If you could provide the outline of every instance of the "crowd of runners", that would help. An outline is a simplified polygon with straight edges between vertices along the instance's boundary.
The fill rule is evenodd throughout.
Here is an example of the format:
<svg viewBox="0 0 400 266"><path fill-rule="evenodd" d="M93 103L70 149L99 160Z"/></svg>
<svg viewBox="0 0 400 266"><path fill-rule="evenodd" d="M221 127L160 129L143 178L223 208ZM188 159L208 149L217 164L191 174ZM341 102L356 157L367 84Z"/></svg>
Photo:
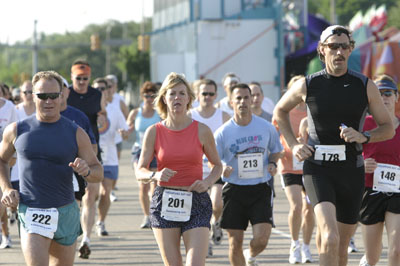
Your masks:
<svg viewBox="0 0 400 266"><path fill-rule="evenodd" d="M8 225L18 223L21 247L27 265L73 265L77 251L81 260L90 259L92 230L100 237L107 237L107 214L116 197L113 192L117 184L122 143L134 133L135 141L132 147L132 175L136 176L139 189L139 201L143 214L142 229L152 229L165 265L182 265L184 261L180 245L182 238L186 252L186 265L206 265L208 257L213 257L213 247L227 240L230 265L258 265L256 257L266 249L274 223L273 215L275 190L283 188L290 207L288 218L291 241L288 245L288 262L292 264L318 262L322 265L347 265L347 253L357 251L352 238L360 221L365 253L359 265L376 265L381 257L383 229L388 233L388 265L400 265L400 136L399 121L395 114L395 105L399 99L396 81L390 76L380 75L371 79L348 68L347 61L355 45L351 33L344 26L334 25L322 31L317 51L325 66L323 70L308 76L295 76L289 81L286 91L276 105L263 94L262 85L256 81L244 83L236 73L228 73L221 79L225 94L218 103L218 86L215 80L203 79L190 82L183 75L172 72L160 83L146 81L140 88L141 106L130 110L118 92L117 76L95 77L87 60L76 60L71 67L71 83L54 71L37 72L31 81L24 81L20 88L11 89L5 84L0 84L0 115L1 143L0 147L1 229L2 233L0 248L13 248ZM312 254L310 248L314 229L318 254ZM243 238L250 222L252 235L249 243Z"/></svg>

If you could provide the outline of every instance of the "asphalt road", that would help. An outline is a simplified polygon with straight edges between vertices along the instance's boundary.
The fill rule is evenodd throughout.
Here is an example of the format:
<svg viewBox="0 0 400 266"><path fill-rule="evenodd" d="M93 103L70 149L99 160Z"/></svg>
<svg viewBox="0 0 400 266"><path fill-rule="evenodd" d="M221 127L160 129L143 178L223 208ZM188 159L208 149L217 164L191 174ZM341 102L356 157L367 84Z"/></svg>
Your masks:
<svg viewBox="0 0 400 266"><path fill-rule="evenodd" d="M112 203L109 215L106 221L106 228L111 235L104 237L97 237L93 231L91 242L92 253L89 259L81 259L76 254L75 265L163 265L159 251L151 230L139 228L142 220L142 215L138 198L138 187L130 164L131 160L129 148L127 144L123 151L120 166L120 178L117 185L118 189L116 193L118 200ZM277 195L274 204L274 219L277 226L273 231L267 248L257 258L259 265L289 265L288 260L290 241L287 219L289 208L287 201L283 192L280 188L279 182L275 182ZM17 229L15 225L10 227L13 244L13 248L0 250L0 265L25 265L18 237ZM222 244L214 247L214 256L207 259L206 264L211 266L224 265L229 265L226 233ZM356 244L360 251L349 255L349 265L358 265L363 253L363 247L359 228L356 235ZM387 265L387 249L384 248L381 260L378 265ZM315 262L309 265L318 265L314 238L311 247ZM251 235L250 226L245 235L244 245L248 245ZM385 237L384 247L388 246ZM182 245L182 254L185 254L183 244Z"/></svg>

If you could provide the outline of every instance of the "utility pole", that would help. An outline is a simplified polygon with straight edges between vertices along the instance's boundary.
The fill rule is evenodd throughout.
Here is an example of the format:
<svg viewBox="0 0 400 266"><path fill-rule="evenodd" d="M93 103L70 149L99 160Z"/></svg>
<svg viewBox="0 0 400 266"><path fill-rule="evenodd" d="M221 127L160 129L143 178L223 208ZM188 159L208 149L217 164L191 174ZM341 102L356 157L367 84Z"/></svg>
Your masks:
<svg viewBox="0 0 400 266"><path fill-rule="evenodd" d="M34 20L34 28L33 37L32 44L33 42L32 51L32 76L34 76L38 71L38 49L37 32L37 20Z"/></svg>
<svg viewBox="0 0 400 266"><path fill-rule="evenodd" d="M122 73L122 80L124 84L126 84L128 77L128 73L126 67L125 69ZM126 23L123 24L122 33L122 39L126 39L127 38L127 34Z"/></svg>
<svg viewBox="0 0 400 266"><path fill-rule="evenodd" d="M111 73L110 67L111 69L111 47L112 46L108 45L106 47L106 62L105 71L105 75L111 74L110 71ZM109 24L106 29L106 41L109 42L110 38L111 31L113 26L113 24Z"/></svg>
<svg viewBox="0 0 400 266"><path fill-rule="evenodd" d="M330 20L332 25L333 25L337 24L336 17L335 4L335 0L330 0Z"/></svg>

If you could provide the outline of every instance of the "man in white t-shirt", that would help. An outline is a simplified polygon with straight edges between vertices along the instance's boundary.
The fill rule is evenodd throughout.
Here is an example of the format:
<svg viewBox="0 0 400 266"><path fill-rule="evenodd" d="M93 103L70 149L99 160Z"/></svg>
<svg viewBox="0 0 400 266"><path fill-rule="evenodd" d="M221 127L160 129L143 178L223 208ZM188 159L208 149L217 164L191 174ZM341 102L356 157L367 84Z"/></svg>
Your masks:
<svg viewBox="0 0 400 266"><path fill-rule="evenodd" d="M124 98L118 92L118 79L115 75L111 74L110 74L105 77L107 81L108 85L107 85L111 90L112 96L112 100L110 104L114 106L115 108L119 108L123 114L126 120L129 114L129 109L126 104ZM122 139L120 135L121 134L117 134L116 133L115 142L117 149L118 158L119 160L121 154L122 148ZM111 201L116 201L117 199L117 198L112 190L111 195L110 193ZM116 182L115 181L113 188L114 190L116 183Z"/></svg>
<svg viewBox="0 0 400 266"><path fill-rule="evenodd" d="M110 195L112 189L118 177L118 161L117 148L115 142L116 135L120 135L124 139L128 139L130 132L124 116L119 108L111 104L113 97L113 92L104 82L100 82L100 79L96 79L93 84L93 87L101 91L106 102L106 107L107 117L98 121L104 121L98 125L99 129L100 139L101 156L103 161L104 177L100 187L100 198L98 206L98 221L96 224L96 231L99 236L107 236L108 234L105 228L105 220L111 204Z"/></svg>

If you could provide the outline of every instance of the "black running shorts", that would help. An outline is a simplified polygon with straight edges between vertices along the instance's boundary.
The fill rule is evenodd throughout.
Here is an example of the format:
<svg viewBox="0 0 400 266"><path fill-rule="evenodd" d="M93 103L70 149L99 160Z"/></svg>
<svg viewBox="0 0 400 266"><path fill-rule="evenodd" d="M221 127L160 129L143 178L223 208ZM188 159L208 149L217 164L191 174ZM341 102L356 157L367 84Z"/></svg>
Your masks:
<svg viewBox="0 0 400 266"><path fill-rule="evenodd" d="M337 221L346 224L354 224L358 221L364 187L365 177L364 167L341 167L330 167L317 165L307 161L304 162L304 185L308 196L312 205L315 207L318 203L327 201L332 203L336 206Z"/></svg>
<svg viewBox="0 0 400 266"><path fill-rule="evenodd" d="M271 189L267 183L263 183L255 185L238 185L227 183L224 187L222 192L223 204L223 212L221 220L221 228L228 229L246 230L246 229L250 220L252 225L259 223L269 223L273 226L273 218L272 214L273 210L273 197Z"/></svg>
<svg viewBox="0 0 400 266"><path fill-rule="evenodd" d="M366 225L370 225L385 221L385 216L386 212L390 212L396 214L400 214L400 193L388 193L373 191L372 188L366 188L364 192L360 213L360 222Z"/></svg>

